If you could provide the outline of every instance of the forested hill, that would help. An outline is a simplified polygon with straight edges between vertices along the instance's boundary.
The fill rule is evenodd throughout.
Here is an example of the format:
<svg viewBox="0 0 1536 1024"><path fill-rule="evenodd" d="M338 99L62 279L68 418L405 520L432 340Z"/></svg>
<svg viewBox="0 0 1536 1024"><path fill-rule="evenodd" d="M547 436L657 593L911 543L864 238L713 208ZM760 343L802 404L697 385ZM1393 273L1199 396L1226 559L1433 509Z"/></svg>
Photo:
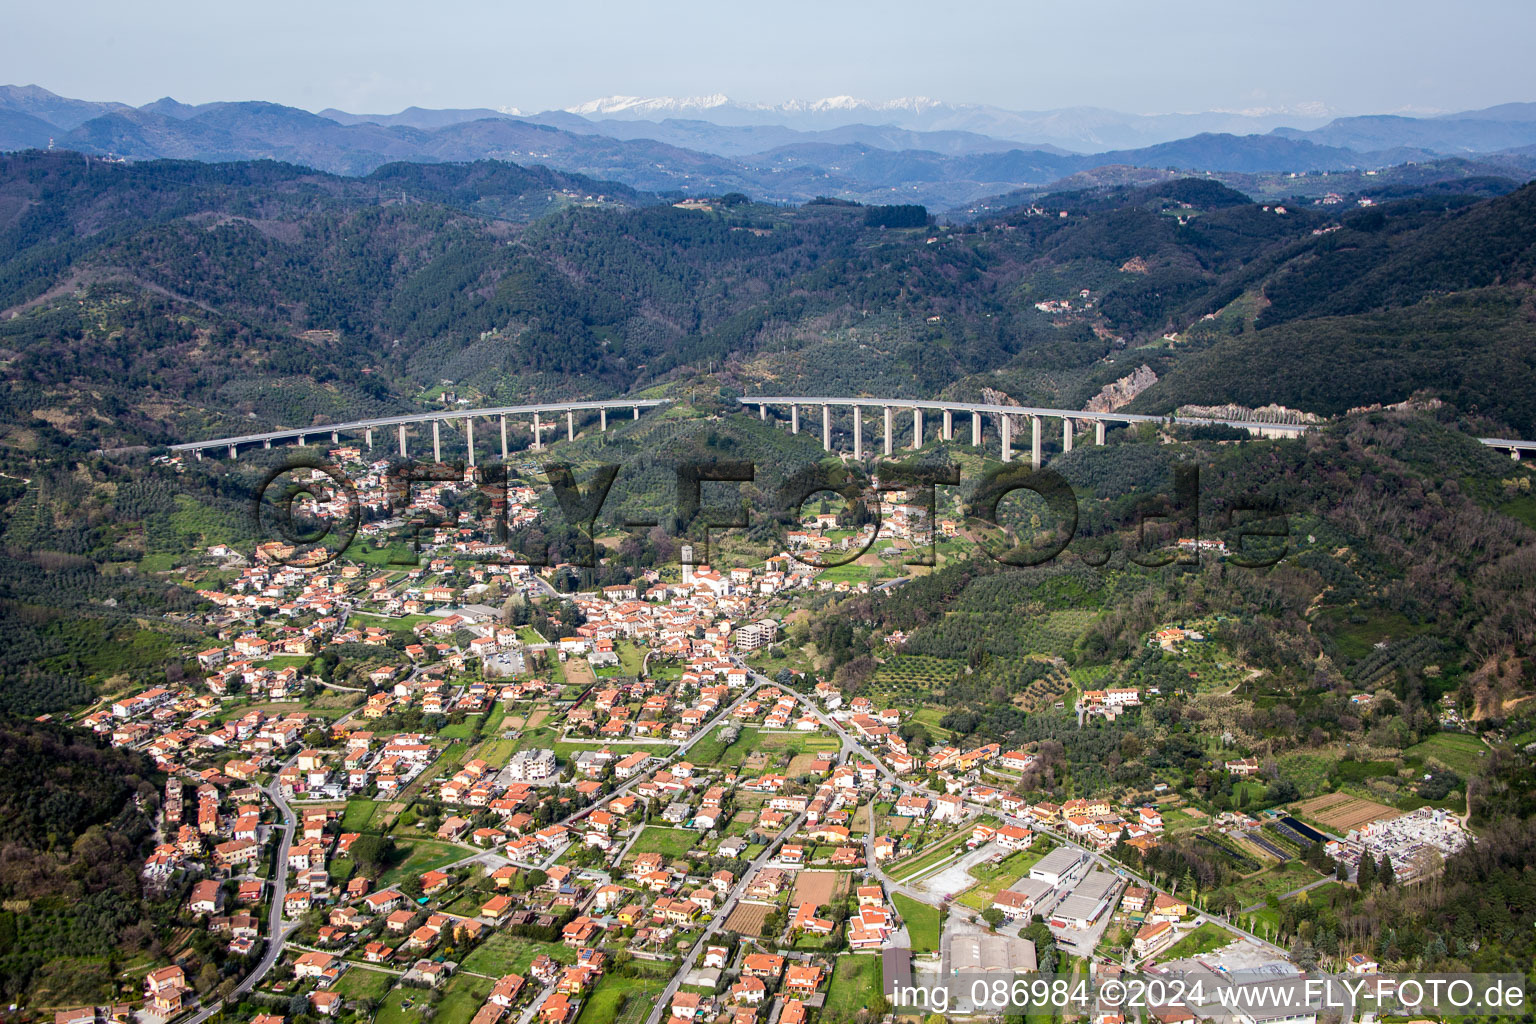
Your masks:
<svg viewBox="0 0 1536 1024"><path fill-rule="evenodd" d="M1480 202L1464 196L1426 195L1351 212L1250 287L1259 300L1257 317L1233 335L1183 360L1137 403L1142 408L1163 412L1189 402L1279 403L1332 416L1370 402L1398 402L1416 392L1426 392L1525 436L1536 430L1531 396L1536 393L1536 307L1530 287L1536 275L1536 185L1528 185L1509 195Z"/></svg>
<svg viewBox="0 0 1536 1024"><path fill-rule="evenodd" d="M1528 347L1519 343L1530 266L1531 188L1490 200L1477 180L1461 193L1443 183L1372 206L1258 203L1213 181L1188 179L1049 194L991 220L951 228L843 202L776 207L731 194L687 210L611 185L509 164L387 165L365 178L341 178L270 162L110 164L60 152L0 157L0 346L5 368L0 423L12 450L115 448L422 408L446 390L474 404L613 395L713 371L727 387L973 398L989 387L1034 404L1076 406L1144 362L1166 379L1139 399L1146 408L1230 401L1283 404L1323 413L1430 392L1499 431L1524 432L1534 425L1526 380Z"/></svg>
<svg viewBox="0 0 1536 1024"><path fill-rule="evenodd" d="M76 729L0 716L0 891L6 906L0 913L0 991L12 996L33 982L52 990L63 1002L80 992L88 1000L112 982L112 964L141 952L154 943L158 914L141 899L138 869L152 836L152 817L158 805L161 780L146 757L137 752L101 747L96 737Z"/></svg>

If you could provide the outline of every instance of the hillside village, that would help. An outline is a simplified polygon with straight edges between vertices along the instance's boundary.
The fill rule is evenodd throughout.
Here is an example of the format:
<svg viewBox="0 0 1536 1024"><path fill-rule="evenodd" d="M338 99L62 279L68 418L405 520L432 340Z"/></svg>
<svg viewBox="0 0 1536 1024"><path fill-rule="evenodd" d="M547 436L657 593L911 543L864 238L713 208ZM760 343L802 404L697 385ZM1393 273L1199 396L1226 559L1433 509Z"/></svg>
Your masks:
<svg viewBox="0 0 1536 1024"><path fill-rule="evenodd" d="M206 553L222 572L202 627L214 643L194 654L204 676L113 698L78 718L113 744L146 752L166 775L156 844L141 873L151 891L183 894L182 916L214 943L145 974L139 1001L58 1012L59 1024L85 1024L104 1017L201 1022L222 997L264 1007L263 1024L301 1017L370 1019L382 1008L452 1001L473 1024L797 1023L889 998L895 985L956 970L1014 971L1067 956L1116 971L1216 945L1244 962L1283 962L1285 950L1126 868L1156 852L1171 823L1202 829L1231 856L1297 861L1312 841L1357 870L1362 852L1391 857L1408 878L1466 843L1458 821L1438 812L1375 819L1332 837L1287 815L1201 812L1158 784L1150 800L1083 795L1057 803L1021 795L1041 760L1036 750L917 741L915 707L886 706L805 672L758 673L752 662L778 643L786 601L831 585L789 552L725 572L693 564L582 592L554 588L568 567L501 564L473 515L450 513L471 481L414 487L408 507L391 506L379 463L363 475L359 499L394 525L419 514L449 523L422 530L419 564L397 567L351 556L313 566L270 544L250 564L220 545ZM1157 687L1104 686L1072 698L1079 725L1136 714L1163 695ZM788 538L795 548L824 551L859 543L828 514L816 514ZM562 634L547 637L504 613L508 597L558 610ZM926 513L895 494L885 528L910 541L926 537ZM1199 631L1168 626L1149 635L1147 645L1170 651L1204 640ZM510 489L505 510L514 522L538 521L533 492ZM1256 757L1211 762L1238 780L1260 772ZM1119 1024L1118 1008L1104 1006L1097 1024ZM331 453L358 464L355 448Z"/></svg>

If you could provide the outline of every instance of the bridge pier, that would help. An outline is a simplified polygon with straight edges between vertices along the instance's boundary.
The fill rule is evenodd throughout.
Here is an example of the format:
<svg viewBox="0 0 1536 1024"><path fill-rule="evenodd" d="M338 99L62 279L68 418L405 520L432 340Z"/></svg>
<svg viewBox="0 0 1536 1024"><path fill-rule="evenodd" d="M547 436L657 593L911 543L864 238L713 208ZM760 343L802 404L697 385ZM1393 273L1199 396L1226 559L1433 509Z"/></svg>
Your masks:
<svg viewBox="0 0 1536 1024"><path fill-rule="evenodd" d="M271 444L271 440L271 438L264 439L263 444L264 449L270 449L272 445Z"/></svg>
<svg viewBox="0 0 1536 1024"><path fill-rule="evenodd" d="M823 404L821 407L822 431L822 438L824 450L828 451L832 451L831 434L831 430L830 405Z"/></svg>
<svg viewBox="0 0 1536 1024"><path fill-rule="evenodd" d="M197 461L202 461L203 457L202 449L195 449L194 452Z"/></svg>
<svg viewBox="0 0 1536 1024"><path fill-rule="evenodd" d="M982 441L982 419L980 411L972 411L971 415L972 419L971 430L971 446L980 448Z"/></svg>
<svg viewBox="0 0 1536 1024"><path fill-rule="evenodd" d="M1521 452L1519 448L1512 448L1510 453L1512 461L1521 462Z"/></svg>
<svg viewBox="0 0 1536 1024"><path fill-rule="evenodd" d="M406 424L401 423L398 428L399 455L402 459L408 457Z"/></svg>
<svg viewBox="0 0 1536 1024"><path fill-rule="evenodd" d="M759 403L758 408L760 421L766 421L766 411L767 409L766 404Z"/></svg>
<svg viewBox="0 0 1536 1024"><path fill-rule="evenodd" d="M1072 451L1074 438L1074 421L1070 418L1064 417L1062 421L1063 427L1063 450L1064 454Z"/></svg>
<svg viewBox="0 0 1536 1024"><path fill-rule="evenodd" d="M599 410L600 414L600 431L605 433L607 430L607 408L604 407Z"/></svg>
<svg viewBox="0 0 1536 1024"><path fill-rule="evenodd" d="M1101 446L1106 443L1106 435L1107 427L1105 421L1101 420L1095 420L1095 445Z"/></svg>
<svg viewBox="0 0 1536 1024"><path fill-rule="evenodd" d="M799 415L798 406L791 404L791 434L796 436L799 432Z"/></svg>
<svg viewBox="0 0 1536 1024"><path fill-rule="evenodd" d="M306 434L300 433L297 438L297 446L302 447L306 446Z"/></svg>
<svg viewBox="0 0 1536 1024"><path fill-rule="evenodd" d="M919 450L923 445L923 411L919 408L912 409L913 417L913 450Z"/></svg>
<svg viewBox="0 0 1536 1024"><path fill-rule="evenodd" d="M573 411L567 409L566 414L567 437L568 441L574 441L574 426Z"/></svg>
<svg viewBox="0 0 1536 1024"><path fill-rule="evenodd" d="M434 463L441 463L441 454L440 421L432 420L433 434L433 441Z"/></svg>
<svg viewBox="0 0 1536 1024"><path fill-rule="evenodd" d="M332 443L335 444L339 444L339 432L333 430L331 433Z"/></svg>
<svg viewBox="0 0 1536 1024"><path fill-rule="evenodd" d="M508 461L509 454L508 449L507 422L506 415L501 415L500 421L501 456L503 462Z"/></svg>
<svg viewBox="0 0 1536 1024"><path fill-rule="evenodd" d="M475 453L473 417L466 417L465 422L467 439L468 459L468 464L471 468L475 466Z"/></svg>
<svg viewBox="0 0 1536 1024"><path fill-rule="evenodd" d="M893 454L893 412L891 406L884 406L883 411L883 424L884 428L883 441L884 456L889 457Z"/></svg>
<svg viewBox="0 0 1536 1024"><path fill-rule="evenodd" d="M1038 416L1031 416L1031 461L1033 470L1038 470L1041 466L1043 461L1042 448L1042 418Z"/></svg>
<svg viewBox="0 0 1536 1024"><path fill-rule="evenodd" d="M942 425L941 436L942 440L948 442L953 440L953 417L952 410L944 408L942 418Z"/></svg>
<svg viewBox="0 0 1536 1024"><path fill-rule="evenodd" d="M541 437L542 427L539 411L533 413L532 425L533 439L532 450L542 450L542 441Z"/></svg>
<svg viewBox="0 0 1536 1024"><path fill-rule="evenodd" d="M863 456L862 433L862 411L860 406L854 405L852 409L853 421L853 444L855 460L862 460Z"/></svg>
<svg viewBox="0 0 1536 1024"><path fill-rule="evenodd" d="M373 433L373 429L370 427L365 429L365 434L366 444L369 450L372 450L374 446Z"/></svg>
<svg viewBox="0 0 1536 1024"><path fill-rule="evenodd" d="M640 413L640 408L637 406L633 408L633 419L638 421Z"/></svg>
<svg viewBox="0 0 1536 1024"><path fill-rule="evenodd" d="M234 444L229 444L229 456L231 460L235 460L237 457L237 446Z"/></svg>
<svg viewBox="0 0 1536 1024"><path fill-rule="evenodd" d="M1001 460L1005 463L1012 462L1012 417L1004 413L1001 417Z"/></svg>

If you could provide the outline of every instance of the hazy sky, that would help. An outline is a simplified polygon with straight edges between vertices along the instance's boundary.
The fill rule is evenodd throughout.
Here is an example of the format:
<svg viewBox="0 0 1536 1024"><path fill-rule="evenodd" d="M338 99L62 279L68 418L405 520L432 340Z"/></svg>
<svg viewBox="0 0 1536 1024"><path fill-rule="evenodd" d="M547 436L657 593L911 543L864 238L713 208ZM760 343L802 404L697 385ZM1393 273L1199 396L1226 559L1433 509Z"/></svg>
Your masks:
<svg viewBox="0 0 1536 1024"><path fill-rule="evenodd" d="M0 82L41 85L63 95L141 103L169 95L185 102L266 99L315 110L330 106L361 112L391 112L408 105L517 107L528 113L608 95L695 95L722 92L737 100L770 101L848 94L874 100L917 95L1021 109L1092 105L1139 113L1324 105L1335 113L1465 109L1536 97L1529 46L1536 33L1536 3L1520 0L1354 2L1299 0L1280 5L1228 0L919 3L782 0L771 3L510 3L288 0L248 5L170 0L137 5L116 0L12 1L0 41Z"/></svg>

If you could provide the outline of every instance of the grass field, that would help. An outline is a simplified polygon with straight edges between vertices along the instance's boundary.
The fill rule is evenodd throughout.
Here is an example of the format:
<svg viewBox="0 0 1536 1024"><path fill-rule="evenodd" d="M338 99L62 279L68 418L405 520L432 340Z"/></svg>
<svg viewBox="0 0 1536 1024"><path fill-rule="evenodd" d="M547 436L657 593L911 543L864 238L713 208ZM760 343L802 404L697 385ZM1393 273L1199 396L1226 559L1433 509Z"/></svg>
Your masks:
<svg viewBox="0 0 1536 1024"><path fill-rule="evenodd" d="M353 966L344 973L334 986L334 990L349 1000L368 999L381 1000L394 983L395 976L384 972Z"/></svg>
<svg viewBox="0 0 1536 1024"><path fill-rule="evenodd" d="M860 1011L868 1008L882 994L882 962L880 956L851 954L837 957L822 1013L824 1020L853 1020Z"/></svg>
<svg viewBox="0 0 1536 1024"><path fill-rule="evenodd" d="M1212 922L1206 922L1187 935L1157 957L1161 962L1201 955L1223 947L1235 940L1236 936Z"/></svg>
<svg viewBox="0 0 1536 1024"><path fill-rule="evenodd" d="M561 963L575 963L576 951L560 943L545 943L497 930L471 953L462 964L464 970L498 977L507 973L526 974L534 959L543 952Z"/></svg>
<svg viewBox="0 0 1536 1024"><path fill-rule="evenodd" d="M377 1009L373 1019L376 1024L415 1024L420 1018L420 1012L427 1002L427 991L418 989L396 988L388 993Z"/></svg>
<svg viewBox="0 0 1536 1024"><path fill-rule="evenodd" d="M637 855L650 852L659 853L666 857L675 859L683 857L698 844L701 834L688 830L647 825L644 829L627 854L626 861L633 861Z"/></svg>
<svg viewBox="0 0 1536 1024"><path fill-rule="evenodd" d="M716 727L708 732L704 737L698 740L690 750L688 757L695 764L708 765L720 763L720 759L728 747L721 736L724 727Z"/></svg>
<svg viewBox="0 0 1536 1024"><path fill-rule="evenodd" d="M486 1000L495 984L494 980L465 973L457 973L446 983L442 1000L438 1005L434 1020L440 1020L447 1024L470 1021Z"/></svg>
<svg viewBox="0 0 1536 1024"><path fill-rule="evenodd" d="M387 887L405 878L438 868L467 856L467 852L461 848L433 840L397 838L395 842L397 850L403 851L404 857L384 872L379 882L380 888Z"/></svg>
<svg viewBox="0 0 1536 1024"><path fill-rule="evenodd" d="M938 950L941 934L942 914L940 908L914 900L900 893L893 893L891 898L894 906L905 922L914 952L932 952Z"/></svg>
<svg viewBox="0 0 1536 1024"><path fill-rule="evenodd" d="M621 977L613 973L605 973L583 1006L575 1024L628 1024L635 1020L643 1020L652 1008L654 1001L667 985L665 979L654 977Z"/></svg>
<svg viewBox="0 0 1536 1024"><path fill-rule="evenodd" d="M1479 737L1454 733L1437 733L1424 741L1406 749L1404 754L1421 756L1427 760L1436 761L1465 777L1479 773L1486 762L1487 747Z"/></svg>
<svg viewBox="0 0 1536 1024"><path fill-rule="evenodd" d="M381 810L388 804L384 801L358 800L349 800L342 816L342 831L347 832L360 832L367 831L373 825Z"/></svg>
<svg viewBox="0 0 1536 1024"><path fill-rule="evenodd" d="M828 751L837 749L840 744L836 738L826 734L808 734L796 732L765 732L758 728L749 726L742 729L735 742L726 747L715 762L704 762L701 757L689 757L697 763L711 763L727 765L739 765L751 754L757 752L779 754L789 751Z"/></svg>
<svg viewBox="0 0 1536 1024"><path fill-rule="evenodd" d="M416 625L424 621L433 621L435 617L424 615L411 615L396 617L380 616L357 612L349 613L347 625L359 628L377 627L398 632L412 632Z"/></svg>

